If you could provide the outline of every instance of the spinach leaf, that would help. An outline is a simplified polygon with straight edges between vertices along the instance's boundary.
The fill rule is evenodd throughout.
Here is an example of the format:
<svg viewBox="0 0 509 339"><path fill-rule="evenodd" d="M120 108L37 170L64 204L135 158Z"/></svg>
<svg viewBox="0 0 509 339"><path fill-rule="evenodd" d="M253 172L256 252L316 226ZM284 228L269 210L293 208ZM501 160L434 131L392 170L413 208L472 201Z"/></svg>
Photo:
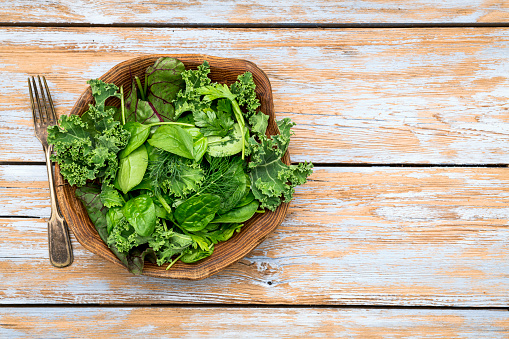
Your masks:
<svg viewBox="0 0 509 339"><path fill-rule="evenodd" d="M128 142L126 146L119 154L119 158L121 159L126 157L130 154L140 146L146 141L150 133L150 126L146 125L142 125L141 123L131 121L127 123L122 127L130 133L130 137Z"/></svg>
<svg viewBox="0 0 509 339"><path fill-rule="evenodd" d="M148 155L145 147L146 146L142 145L126 157L120 160L120 163L118 175L118 183L120 188L124 194L128 192L142 181L143 178L148 165Z"/></svg>
<svg viewBox="0 0 509 339"><path fill-rule="evenodd" d="M158 128L156 131L148 141L149 144L153 146L189 159L194 159L194 148L193 139L190 133L181 127L173 125L165 125Z"/></svg>
<svg viewBox="0 0 509 339"><path fill-rule="evenodd" d="M252 202L244 206L233 209L224 214L218 216L211 221L211 223L240 223L244 222L248 220L255 214L257 210L259 205L259 201L252 201Z"/></svg>
<svg viewBox="0 0 509 339"><path fill-rule="evenodd" d="M144 194L131 199L125 204L122 210L125 217L128 220L129 224L133 226L137 234L143 237L146 237L152 234L155 228L157 218L154 204L152 198L148 195Z"/></svg>
<svg viewBox="0 0 509 339"><path fill-rule="evenodd" d="M120 207L113 207L115 208L110 208L106 214L107 227L108 235L110 235L115 225L120 224L121 220L125 218Z"/></svg>
<svg viewBox="0 0 509 339"><path fill-rule="evenodd" d="M181 261L185 263L193 263L203 259L210 256L213 252L214 251L214 247L213 245L207 250L203 250L199 248L193 249L195 248L188 249L180 258Z"/></svg>
<svg viewBox="0 0 509 339"><path fill-rule="evenodd" d="M217 196L212 194L203 194L190 198L181 204L175 209L174 216L180 227L188 232L199 231L205 228L210 221L214 218L215 214L220 208L221 199Z"/></svg>

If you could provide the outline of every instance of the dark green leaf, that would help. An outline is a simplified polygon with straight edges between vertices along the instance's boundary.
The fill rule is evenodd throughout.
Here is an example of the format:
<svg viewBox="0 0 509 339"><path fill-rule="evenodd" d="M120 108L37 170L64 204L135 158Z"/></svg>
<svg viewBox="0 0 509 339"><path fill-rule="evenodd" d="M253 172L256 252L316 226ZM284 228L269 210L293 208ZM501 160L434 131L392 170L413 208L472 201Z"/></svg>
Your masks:
<svg viewBox="0 0 509 339"><path fill-rule="evenodd" d="M151 197L147 195L140 195L136 197L129 200L124 206L122 210L124 215L128 221L134 228L137 234L143 237L151 235L155 228L156 222L157 220L154 203Z"/></svg>
<svg viewBox="0 0 509 339"><path fill-rule="evenodd" d="M213 219L215 214L219 209L221 200L218 196L211 194L203 194L191 198L182 203L175 209L174 216L180 226L187 231L199 231L206 227L209 222Z"/></svg>
<svg viewBox="0 0 509 339"><path fill-rule="evenodd" d="M257 210L259 205L259 201L253 201L247 205L237 208L231 210L224 214L218 216L210 223L242 223L248 220L255 214Z"/></svg>

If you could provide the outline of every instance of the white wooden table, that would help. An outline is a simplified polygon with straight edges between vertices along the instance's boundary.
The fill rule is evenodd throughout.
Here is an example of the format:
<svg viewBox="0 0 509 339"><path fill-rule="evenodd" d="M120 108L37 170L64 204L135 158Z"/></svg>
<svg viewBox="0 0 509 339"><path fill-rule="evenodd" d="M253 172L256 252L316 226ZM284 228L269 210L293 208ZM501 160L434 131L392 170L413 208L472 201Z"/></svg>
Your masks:
<svg viewBox="0 0 509 339"><path fill-rule="evenodd" d="M234 338L315 337L384 338L390 337L509 338L509 124L509 3L505 1L343 1L229 1L207 0L199 2L131 1L24 0L0 4L0 337L13 337L187 337ZM297 124L290 148L292 162L314 161L316 170L306 185L298 188L285 221L270 237L244 259L211 278L195 282L134 276L85 250L73 237L75 263L66 269L53 268L48 261L46 224L50 211L48 186L42 148L33 133L26 78L31 75L45 74L59 114L67 114L90 78L97 78L114 65L129 58L150 53L186 54L195 53L251 60L267 73L273 88L276 117L291 117Z"/></svg>

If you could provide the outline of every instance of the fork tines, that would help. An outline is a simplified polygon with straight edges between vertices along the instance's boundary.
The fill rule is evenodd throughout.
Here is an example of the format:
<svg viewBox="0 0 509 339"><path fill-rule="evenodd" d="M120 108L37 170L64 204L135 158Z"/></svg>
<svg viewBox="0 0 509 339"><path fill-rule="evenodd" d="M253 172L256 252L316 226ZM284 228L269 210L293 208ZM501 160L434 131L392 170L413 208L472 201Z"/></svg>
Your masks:
<svg viewBox="0 0 509 339"><path fill-rule="evenodd" d="M56 124L56 116L54 106L46 80L44 76L39 76L38 74L37 78L41 94L40 96L36 80L34 76L28 78L29 89L32 108L34 122L38 124Z"/></svg>

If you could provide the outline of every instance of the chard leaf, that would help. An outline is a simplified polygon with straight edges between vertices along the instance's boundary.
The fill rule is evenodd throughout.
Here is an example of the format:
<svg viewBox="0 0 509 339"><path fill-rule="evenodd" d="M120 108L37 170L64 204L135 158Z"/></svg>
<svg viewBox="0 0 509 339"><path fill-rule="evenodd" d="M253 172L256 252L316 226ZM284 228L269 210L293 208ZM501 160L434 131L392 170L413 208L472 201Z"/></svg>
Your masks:
<svg viewBox="0 0 509 339"><path fill-rule="evenodd" d="M157 60L153 66L147 68L146 74L147 76L148 94L147 99L152 105L155 111L163 121L171 121L175 120L174 106L172 104L184 83L182 79L182 73L185 69L184 63L176 59L167 57L162 57Z"/></svg>
<svg viewBox="0 0 509 339"><path fill-rule="evenodd" d="M194 148L193 139L190 133L179 126L171 125L165 125L158 128L156 131L148 141L149 144L153 146L189 159L194 159Z"/></svg>
<svg viewBox="0 0 509 339"><path fill-rule="evenodd" d="M259 137L261 142L260 145L253 137L249 140L252 149L251 160L249 164L251 184L252 191L255 197L261 204L261 208L267 208L273 211L281 204L281 199L288 203L291 199L294 192L294 187L304 184L311 173L313 165L310 163L302 163L298 165L287 165L282 162L281 158L286 151L290 140L291 132L290 128L294 125L290 119L286 118L277 122L281 135L273 135L271 139L264 135Z"/></svg>

